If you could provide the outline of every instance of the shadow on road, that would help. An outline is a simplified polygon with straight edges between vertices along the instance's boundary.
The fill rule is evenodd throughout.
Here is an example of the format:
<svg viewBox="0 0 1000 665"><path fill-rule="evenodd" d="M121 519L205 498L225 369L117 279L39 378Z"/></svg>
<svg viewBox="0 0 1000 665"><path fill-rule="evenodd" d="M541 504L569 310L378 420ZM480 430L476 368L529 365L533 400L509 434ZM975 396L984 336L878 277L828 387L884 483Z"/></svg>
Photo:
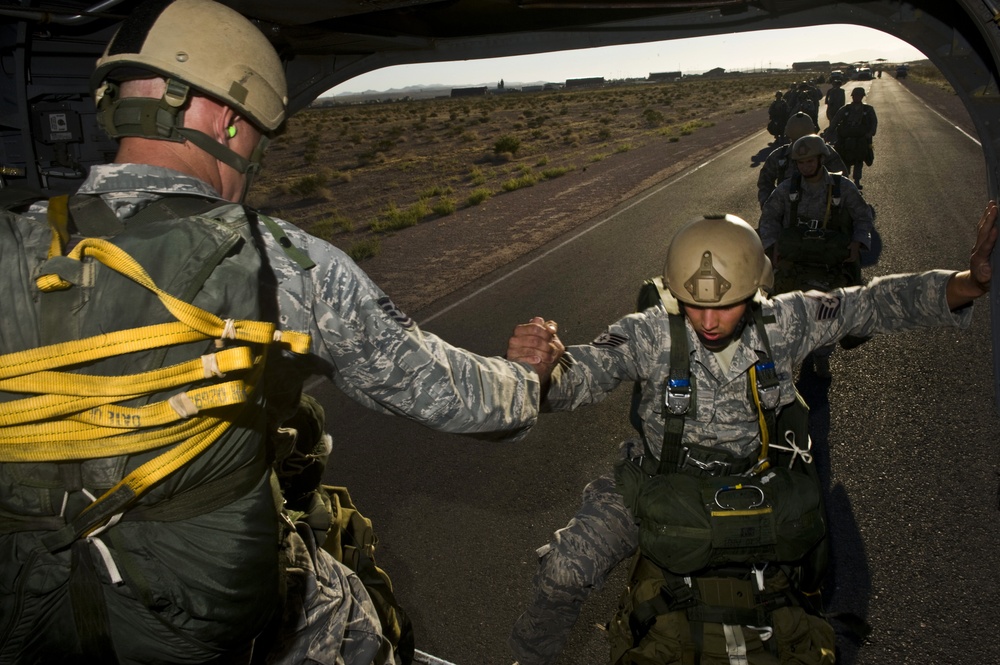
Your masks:
<svg viewBox="0 0 1000 665"><path fill-rule="evenodd" d="M850 499L844 487L839 483L831 486L830 447L830 406L828 394L830 379L819 378L807 365L802 371L796 386L810 408L810 431L813 457L823 483L823 493L829 521L830 561L823 590L825 610L837 634L837 662L843 665L855 664L867 627L865 623L872 593L872 580L864 545Z"/></svg>
<svg viewBox="0 0 1000 665"><path fill-rule="evenodd" d="M756 168L763 164L772 151L781 146L785 142L775 139L755 154L751 156L750 164L751 168Z"/></svg>

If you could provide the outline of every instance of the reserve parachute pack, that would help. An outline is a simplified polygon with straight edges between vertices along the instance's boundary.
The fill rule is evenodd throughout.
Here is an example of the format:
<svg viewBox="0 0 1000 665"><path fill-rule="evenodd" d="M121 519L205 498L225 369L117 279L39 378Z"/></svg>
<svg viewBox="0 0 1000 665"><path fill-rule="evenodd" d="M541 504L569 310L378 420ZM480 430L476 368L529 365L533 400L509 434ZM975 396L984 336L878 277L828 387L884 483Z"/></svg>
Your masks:
<svg viewBox="0 0 1000 665"><path fill-rule="evenodd" d="M160 653L166 661L200 663L230 657L234 649L246 649L281 605L279 497L271 469L262 377L270 353L308 353L308 335L278 330L267 319L260 291L262 260L254 225L241 205L173 194L147 206L123 224L99 196L51 198L46 221L18 213L27 208L5 204L0 221L0 290L4 295L4 316L0 324L0 544L0 662L113 662L136 659L136 653Z"/></svg>
<svg viewBox="0 0 1000 665"><path fill-rule="evenodd" d="M872 125L871 111L868 104L849 104L844 107L844 118L841 120L836 129L838 138L855 138L864 137L871 133Z"/></svg>
<svg viewBox="0 0 1000 665"><path fill-rule="evenodd" d="M671 371L665 398L665 435L659 463L649 452L640 459L619 461L615 469L616 483L639 526L639 552L633 561L629 585L609 626L611 665L727 665L828 664L834 662L834 630L819 612L819 593L828 560L828 542L821 484L809 451L808 408L801 397L778 411L779 383L768 347L748 374L748 396L757 407L762 444L758 459L739 459L719 449L681 444L685 414L695 398L696 387L692 385L683 314L671 314ZM770 320L756 303L752 306L753 320L766 343L765 321ZM651 302L656 287L645 285L640 295L640 309Z"/></svg>
<svg viewBox="0 0 1000 665"><path fill-rule="evenodd" d="M368 592L380 621L383 634L391 645L400 665L410 665L416 654L412 622L395 597L391 580L386 571L377 565L375 555L378 539L371 520L360 512L346 487L322 484L322 478L331 449L331 436L325 432L325 410L315 399L302 393L297 411L271 436L274 442L276 474L289 517L294 523L308 525L318 546L356 573Z"/></svg>
<svg viewBox="0 0 1000 665"><path fill-rule="evenodd" d="M830 174L832 181L827 187L827 197L823 219L809 219L801 217L797 211L801 194L801 174L796 172L790 180L789 197L789 225L782 229L776 243L778 260L775 267L775 293L815 288L826 291L862 283L859 262L845 263L850 255L849 245L853 237L854 225L849 210L842 203L841 184L844 176L836 173Z"/></svg>

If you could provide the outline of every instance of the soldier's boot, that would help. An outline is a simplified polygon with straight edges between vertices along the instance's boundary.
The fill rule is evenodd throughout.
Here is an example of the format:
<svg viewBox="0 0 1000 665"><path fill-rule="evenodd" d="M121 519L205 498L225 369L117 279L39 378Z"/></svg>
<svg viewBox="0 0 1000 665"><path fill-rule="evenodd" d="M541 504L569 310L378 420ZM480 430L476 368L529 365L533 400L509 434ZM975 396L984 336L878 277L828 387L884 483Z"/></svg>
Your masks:
<svg viewBox="0 0 1000 665"><path fill-rule="evenodd" d="M817 377L828 379L832 377L829 361L829 356L823 355L816 355L813 359L813 370Z"/></svg>

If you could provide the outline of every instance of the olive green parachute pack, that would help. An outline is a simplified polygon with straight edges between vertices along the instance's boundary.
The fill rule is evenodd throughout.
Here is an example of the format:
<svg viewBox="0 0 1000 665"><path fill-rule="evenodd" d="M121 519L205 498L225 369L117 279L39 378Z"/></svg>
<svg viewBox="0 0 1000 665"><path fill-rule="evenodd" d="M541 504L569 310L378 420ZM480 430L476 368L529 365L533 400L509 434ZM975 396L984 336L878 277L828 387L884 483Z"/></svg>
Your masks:
<svg viewBox="0 0 1000 665"><path fill-rule="evenodd" d="M775 268L775 294L796 290L808 290L812 288L826 291L862 283L858 262L845 263L849 256L849 246L853 237L853 221L846 206L842 205L841 188L842 174L831 174L832 183L828 184L826 209L823 220L800 219L798 208L801 186L801 175L797 173L792 176L789 192L790 224L782 229L776 243L778 258Z"/></svg>
<svg viewBox="0 0 1000 665"><path fill-rule="evenodd" d="M275 329L276 304L267 302L260 287L264 274L258 225L243 206L191 196L169 195L139 211L124 226L100 197L81 195L50 198L46 219L21 214L38 197L5 190L0 195L0 289L5 313L0 323L0 597L0 662L135 662L150 653L176 663L226 662L253 643L283 605L281 550L292 521L282 504L267 413L264 373L270 353L308 353L309 335ZM329 521L360 541L357 549L368 554L375 542L350 525L354 509L346 495ZM308 257L290 247L288 256L308 268ZM270 233L282 233L275 223L260 216Z"/></svg>
<svg viewBox="0 0 1000 665"><path fill-rule="evenodd" d="M608 627L611 665L724 665L833 664L836 643L832 626L820 613L819 595L828 556L826 518L820 481L808 449L808 407L800 397L777 412L778 382L769 347L749 373L748 396L757 405L762 437L761 455L756 459L740 459L714 448L681 445L684 415L696 389L691 383L683 314L671 314L671 372L667 387L665 435L659 463L649 452L640 459L620 461L615 467L616 483L639 526L639 551L632 563L629 585ZM639 310L660 301L655 284L650 280L640 293ZM753 323L766 341L766 316L756 303L751 308Z"/></svg>

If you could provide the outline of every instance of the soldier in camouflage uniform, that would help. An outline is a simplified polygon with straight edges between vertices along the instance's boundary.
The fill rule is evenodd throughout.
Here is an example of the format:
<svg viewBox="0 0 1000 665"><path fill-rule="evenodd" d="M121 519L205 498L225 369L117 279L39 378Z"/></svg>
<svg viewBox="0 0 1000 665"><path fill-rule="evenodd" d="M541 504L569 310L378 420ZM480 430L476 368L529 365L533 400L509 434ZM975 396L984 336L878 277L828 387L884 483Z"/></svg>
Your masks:
<svg viewBox="0 0 1000 665"><path fill-rule="evenodd" d="M874 159L873 138L877 132L878 119L874 107L862 101L866 95L865 88L858 86L851 91L851 103L842 106L830 121L828 131L834 144L848 166L845 175L850 175L858 189L862 189L861 180L864 166L872 164Z"/></svg>
<svg viewBox="0 0 1000 665"><path fill-rule="evenodd" d="M763 205L758 228L764 248L771 258L775 269L775 292L815 289L825 291L860 283L860 248L870 249L872 234L874 230L872 210L850 180L830 173L824 164L828 157L829 146L819 135L808 135L796 141L790 152L790 160L797 169L796 177L784 181L771 193ZM810 233L819 234L836 231L844 231L836 237L843 239L842 256L816 257L816 261L807 261L797 255L793 256L790 247L783 248L779 240L784 232L797 229L805 224L813 226ZM826 346L809 358L817 375L827 379L830 375L829 359L834 347ZM845 230L839 229L838 224L850 227Z"/></svg>
<svg viewBox="0 0 1000 665"><path fill-rule="evenodd" d="M661 296L664 305L624 317L588 345L570 346L556 364L547 359L555 334L540 317L514 329L506 357L529 363L538 371L546 390L544 408L553 411L571 410L600 401L621 384L641 386L641 439L626 441L621 448L624 457L657 456L664 439L664 393L671 369L669 311L684 313L693 392L683 431L684 444L724 449L741 458L755 458L761 445L758 410L749 397L747 375L764 346L757 325L748 325L747 314L752 307L762 307L769 342L780 385L780 409L795 400L794 369L809 354L848 335L872 335L932 326L967 327L971 318L971 302L988 291L991 272L990 255L997 238L995 202L990 202L981 218L969 270L962 272L937 271L877 278L867 285L828 292L791 292L767 300L761 289L770 283L770 266L751 226L733 216L698 219L677 233L668 252ZM587 485L579 513L538 552L539 563L531 605L515 622L509 645L519 665L555 664L588 595L601 587L614 567L637 551L639 530L610 473ZM704 259L708 253L713 277L705 281Z"/></svg>
<svg viewBox="0 0 1000 665"><path fill-rule="evenodd" d="M785 127L784 134L788 139L788 143L777 148L770 153L761 168L757 181L759 203L762 208L770 195L777 185L793 175L796 171L795 161L790 158L791 145L801 137L813 133L813 122L806 113L797 113L788 119ZM843 172L846 167L839 155L832 147L828 145L829 153L823 157L823 165L831 172Z"/></svg>
<svg viewBox="0 0 1000 665"><path fill-rule="evenodd" d="M843 89L843 81L838 77L831 79L831 87L826 93L824 98L826 107L826 115L829 127L836 114L844 105L846 101L845 91Z"/></svg>
<svg viewBox="0 0 1000 665"><path fill-rule="evenodd" d="M189 195L220 202L241 202L267 139L284 122L287 99L283 69L278 55L257 27L229 7L206 0L177 0L143 5L130 15L99 62L93 81L106 126L121 141L115 163L93 167L78 193L100 196L126 227L133 215L164 196ZM539 381L529 367L502 359L477 356L418 329L343 251L278 219L279 230L256 229L261 251L271 274L262 285L262 301L275 303L274 319L279 329L309 332L313 344L307 356L269 356L265 378L269 422L280 423L293 414L306 377L320 375L330 379L354 400L381 412L401 415L438 430L459 433L502 433L515 438L527 431L537 417ZM280 628L267 642L274 650L263 655L256 637L280 601L237 609L245 624L218 627L232 650L223 661L244 663L255 646L254 662L359 665L394 662L371 599L356 575L299 532L288 532L282 546L288 592ZM169 646L153 654L128 636L128 621L112 621L110 629L119 662L214 662L226 644L203 644L185 635L186 626L169 626L170 617L156 619L137 598L129 614L167 634ZM17 617L23 624L10 626L0 642L0 657L18 653L27 636L36 644L46 642L68 659L72 656L73 626L62 625L59 639L41 633L46 617ZM183 109L175 125L159 131L115 111L118 101L133 109L145 103ZM247 530L244 547L265 554L249 558L278 561L278 532L261 535ZM191 601L209 605L230 602L238 590L217 589L215 596ZM50 236L37 233L38 246L23 248L27 256L45 258ZM273 507L272 489L265 478L253 491ZM189 537L211 545L212 537L203 526ZM26 213L45 224L46 202ZM19 584L16 579L0 579L0 586L10 591ZM304 255L316 266L307 269L295 258ZM249 573L276 579L276 572L261 570ZM239 568L239 560L212 563ZM255 216L235 207L229 214ZM162 121L162 112L147 115ZM219 524L234 530L242 525Z"/></svg>

